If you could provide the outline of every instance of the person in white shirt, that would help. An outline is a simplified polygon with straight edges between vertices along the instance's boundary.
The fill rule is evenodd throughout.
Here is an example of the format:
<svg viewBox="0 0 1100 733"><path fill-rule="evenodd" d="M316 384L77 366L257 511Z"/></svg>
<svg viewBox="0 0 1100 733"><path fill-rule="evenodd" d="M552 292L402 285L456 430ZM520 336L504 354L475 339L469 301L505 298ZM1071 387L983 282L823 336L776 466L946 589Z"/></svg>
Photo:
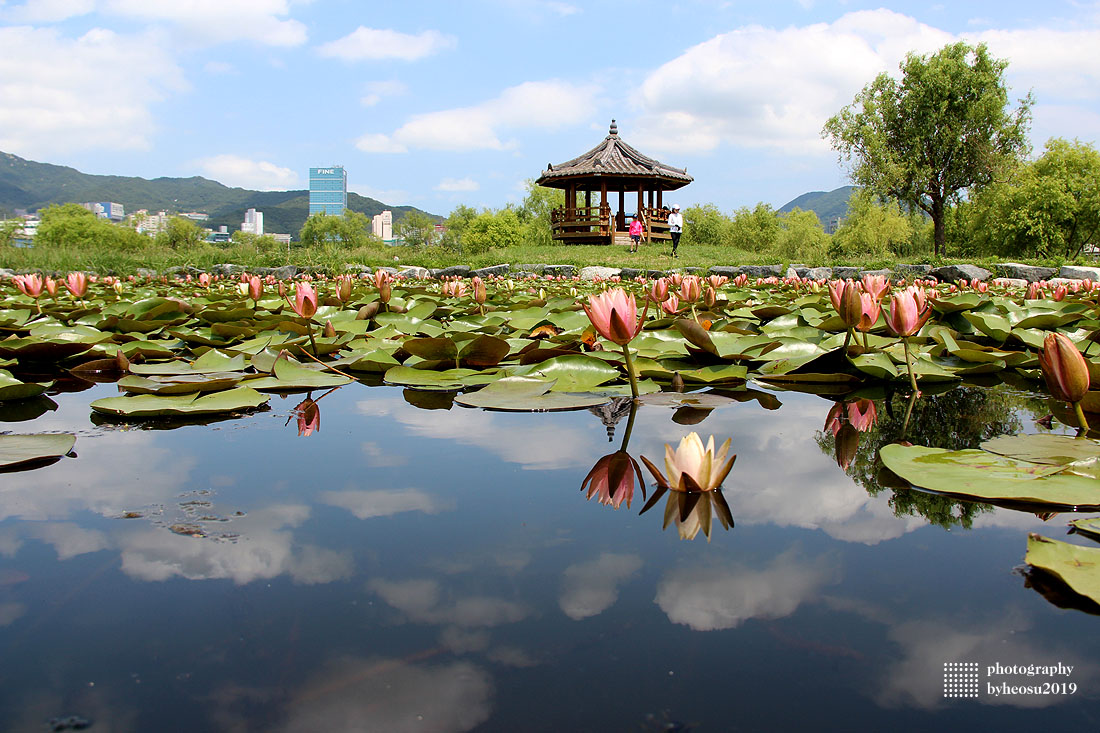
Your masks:
<svg viewBox="0 0 1100 733"><path fill-rule="evenodd" d="M683 219L679 205L674 205L668 219L669 229L672 240L672 256L677 257L676 251L682 233Z"/></svg>

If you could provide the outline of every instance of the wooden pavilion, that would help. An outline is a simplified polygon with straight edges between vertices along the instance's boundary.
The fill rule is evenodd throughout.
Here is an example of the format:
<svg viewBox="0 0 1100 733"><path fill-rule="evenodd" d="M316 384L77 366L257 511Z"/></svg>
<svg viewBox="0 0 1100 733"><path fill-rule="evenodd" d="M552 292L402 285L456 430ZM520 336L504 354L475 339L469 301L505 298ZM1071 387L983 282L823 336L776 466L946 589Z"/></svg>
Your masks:
<svg viewBox="0 0 1100 733"><path fill-rule="evenodd" d="M690 183L694 179L683 169L674 168L642 154L619 137L616 122L612 119L607 137L596 147L576 158L557 165L549 165L537 180L536 185L565 190L565 205L551 212L552 238L566 244L613 244L617 240L626 241L629 215L638 214L642 222L647 240L671 240L667 222L670 210L663 200L663 192L676 190ZM637 207L629 213L626 207L626 193L637 194ZM617 208L613 215L609 199L609 193L618 193ZM577 205L580 192L584 192L584 206ZM593 205L593 193L599 193L599 205Z"/></svg>

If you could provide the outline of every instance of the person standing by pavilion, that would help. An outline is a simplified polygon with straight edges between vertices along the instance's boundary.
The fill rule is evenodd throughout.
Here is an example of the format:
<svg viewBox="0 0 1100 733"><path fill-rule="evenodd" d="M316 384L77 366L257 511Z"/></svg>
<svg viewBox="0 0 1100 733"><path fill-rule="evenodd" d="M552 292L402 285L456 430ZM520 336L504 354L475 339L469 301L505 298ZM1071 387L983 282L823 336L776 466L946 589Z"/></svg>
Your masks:
<svg viewBox="0 0 1100 733"><path fill-rule="evenodd" d="M631 241L630 253L636 252L640 244L641 237L643 233L643 226L637 215L631 218L632 219L629 229L629 234Z"/></svg>
<svg viewBox="0 0 1100 733"><path fill-rule="evenodd" d="M672 249L671 254L673 258L678 256L676 252L682 232L683 220L679 205L674 205L671 212L668 217L668 222L672 243Z"/></svg>

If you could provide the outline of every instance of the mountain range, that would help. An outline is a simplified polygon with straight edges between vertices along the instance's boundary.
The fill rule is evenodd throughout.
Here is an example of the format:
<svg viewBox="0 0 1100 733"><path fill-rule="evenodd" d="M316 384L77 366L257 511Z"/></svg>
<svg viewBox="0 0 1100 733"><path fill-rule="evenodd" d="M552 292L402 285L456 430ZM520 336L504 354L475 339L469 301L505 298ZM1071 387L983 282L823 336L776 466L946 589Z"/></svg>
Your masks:
<svg viewBox="0 0 1100 733"><path fill-rule="evenodd" d="M215 228L224 224L231 231L238 229L247 209L254 208L264 213L264 231L297 235L308 216L308 191L259 191L230 187L203 177L145 179L137 177L86 174L69 167L31 161L0 151L0 216L9 215L18 210L33 212L53 203L114 202L123 204L127 214L140 210L178 212L204 212L210 216L205 225ZM348 209L372 216L390 209L396 222L408 213L421 211L414 207L388 205L371 198L348 192ZM441 217L422 211L438 222Z"/></svg>

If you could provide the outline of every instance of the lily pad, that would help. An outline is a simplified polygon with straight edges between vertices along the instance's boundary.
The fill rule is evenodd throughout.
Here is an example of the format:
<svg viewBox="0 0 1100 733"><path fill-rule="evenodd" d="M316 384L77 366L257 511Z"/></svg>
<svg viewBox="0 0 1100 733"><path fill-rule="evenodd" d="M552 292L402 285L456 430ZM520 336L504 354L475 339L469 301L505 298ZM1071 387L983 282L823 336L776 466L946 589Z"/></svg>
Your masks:
<svg viewBox="0 0 1100 733"><path fill-rule="evenodd" d="M275 360L273 370L274 376L260 378L249 383L253 389L268 391L306 389L318 389L339 386L350 383L353 379L330 371L323 371L319 368L313 368L285 358Z"/></svg>
<svg viewBox="0 0 1100 733"><path fill-rule="evenodd" d="M1080 509L1100 509L1100 483L1096 479L1065 472L1065 466L1044 465L999 455L981 450L967 450L951 451L929 447L892 444L882 448L879 455L885 466L914 486L938 492L976 497L984 499L1058 505Z"/></svg>
<svg viewBox="0 0 1100 733"><path fill-rule="evenodd" d="M5 370L0 369L0 402L19 400L36 397L44 393L53 382L42 384L32 382L26 383L14 377Z"/></svg>
<svg viewBox="0 0 1100 733"><path fill-rule="evenodd" d="M31 462L58 458L70 452L75 444L76 435L64 434L0 435L0 468L8 468Z"/></svg>
<svg viewBox="0 0 1100 733"><path fill-rule="evenodd" d="M92 402L90 406L97 412L130 418L151 418L177 416L193 416L228 413L255 408L266 403L270 398L249 387L241 386L228 390L202 395L191 394L174 396L144 395L105 398Z"/></svg>
<svg viewBox="0 0 1100 733"><path fill-rule="evenodd" d="M492 410L527 412L572 410L593 407L607 403L609 397L586 394L570 394L550 391L555 383L527 377L518 376L500 379L477 392L457 396L454 402L471 407L479 407Z"/></svg>
<svg viewBox="0 0 1100 733"><path fill-rule="evenodd" d="M1010 436L1002 436L982 443L981 449L997 454L1044 465L1064 465L1083 460L1095 460L1100 458L1100 441L1053 434L1022 434Z"/></svg>
<svg viewBox="0 0 1100 733"><path fill-rule="evenodd" d="M1025 562L1034 567L1051 573L1060 579L1073 591L1100 604L1100 549L1080 546L1054 540L1035 534L1029 534Z"/></svg>

